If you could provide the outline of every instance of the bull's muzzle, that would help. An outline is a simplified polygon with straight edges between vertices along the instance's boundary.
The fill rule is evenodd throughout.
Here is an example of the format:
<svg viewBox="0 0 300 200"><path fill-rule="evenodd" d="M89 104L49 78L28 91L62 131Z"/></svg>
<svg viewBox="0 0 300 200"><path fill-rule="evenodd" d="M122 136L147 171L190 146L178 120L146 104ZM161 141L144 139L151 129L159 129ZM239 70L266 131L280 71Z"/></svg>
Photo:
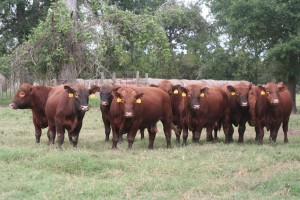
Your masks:
<svg viewBox="0 0 300 200"><path fill-rule="evenodd" d="M17 109L17 107L15 103L10 103L9 106L13 109Z"/></svg>
<svg viewBox="0 0 300 200"><path fill-rule="evenodd" d="M273 99L271 102L271 104L279 104L279 99Z"/></svg>
<svg viewBox="0 0 300 200"><path fill-rule="evenodd" d="M126 118L130 118L134 116L132 112L125 112L124 115Z"/></svg>
<svg viewBox="0 0 300 200"><path fill-rule="evenodd" d="M81 106L81 110L85 112L89 110L89 107L87 106Z"/></svg>
<svg viewBox="0 0 300 200"><path fill-rule="evenodd" d="M101 105L105 106L109 104L108 103L107 101L101 101Z"/></svg>
<svg viewBox="0 0 300 200"><path fill-rule="evenodd" d="M241 102L241 106L243 107L247 107L248 106L248 102Z"/></svg>
<svg viewBox="0 0 300 200"><path fill-rule="evenodd" d="M193 104L193 109L199 109L200 107L200 105L198 104L194 105Z"/></svg>

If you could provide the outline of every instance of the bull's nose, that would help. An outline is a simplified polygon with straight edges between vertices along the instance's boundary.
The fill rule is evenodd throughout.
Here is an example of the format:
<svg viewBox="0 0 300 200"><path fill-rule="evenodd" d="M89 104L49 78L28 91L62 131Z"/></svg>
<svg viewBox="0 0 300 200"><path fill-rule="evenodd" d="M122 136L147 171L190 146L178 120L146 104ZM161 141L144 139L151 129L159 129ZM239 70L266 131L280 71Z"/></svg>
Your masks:
<svg viewBox="0 0 300 200"><path fill-rule="evenodd" d="M195 109L199 109L200 107L200 105L194 105L193 108Z"/></svg>
<svg viewBox="0 0 300 200"><path fill-rule="evenodd" d="M85 112L89 110L89 107L87 106L81 106L81 110Z"/></svg>
<svg viewBox="0 0 300 200"><path fill-rule="evenodd" d="M16 109L15 103L10 103L9 105L12 109Z"/></svg>
<svg viewBox="0 0 300 200"><path fill-rule="evenodd" d="M101 101L101 105L105 105L104 106L108 105L107 101Z"/></svg>
<svg viewBox="0 0 300 200"><path fill-rule="evenodd" d="M272 104L278 104L279 103L279 99L273 99L272 102Z"/></svg>
<svg viewBox="0 0 300 200"><path fill-rule="evenodd" d="M125 112L124 116L125 114L125 117L133 117L133 113L131 112Z"/></svg>
<svg viewBox="0 0 300 200"><path fill-rule="evenodd" d="M248 103L246 102L242 102L241 105L243 107L247 107L248 105Z"/></svg>

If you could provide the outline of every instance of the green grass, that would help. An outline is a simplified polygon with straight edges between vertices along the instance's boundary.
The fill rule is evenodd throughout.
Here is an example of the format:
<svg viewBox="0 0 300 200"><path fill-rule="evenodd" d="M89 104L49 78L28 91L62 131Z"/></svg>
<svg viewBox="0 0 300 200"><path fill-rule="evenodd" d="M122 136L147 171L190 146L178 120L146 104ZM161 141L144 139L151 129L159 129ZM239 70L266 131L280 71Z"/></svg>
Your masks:
<svg viewBox="0 0 300 200"><path fill-rule="evenodd" d="M127 142L120 143L117 150L111 150L111 142L105 142L104 129L99 108L95 106L86 113L77 149L72 148L66 138L62 151L58 151L54 146L47 146L46 128L44 129L40 144L35 144L34 130L30 110L13 110L7 107L0 107L0 199L140 199L273 199L299 199L300 195L300 134L300 115L291 115L290 129L293 134L289 134L289 144L283 144L283 134L281 128L276 144L268 144L269 133L265 134L264 145L257 145L254 139L255 135L252 127L247 127L244 144L235 143L227 145L222 142L204 143L205 133L201 135L201 141L199 145L191 144L191 137L187 138L189 145L185 148L173 144L171 149L167 149L161 125L154 144L154 150L147 150L148 143L147 136L142 141L138 133L132 150L127 150ZM221 140L224 140L224 134L220 133ZM235 132L234 136L235 142L237 137ZM176 139L173 134L172 141Z"/></svg>

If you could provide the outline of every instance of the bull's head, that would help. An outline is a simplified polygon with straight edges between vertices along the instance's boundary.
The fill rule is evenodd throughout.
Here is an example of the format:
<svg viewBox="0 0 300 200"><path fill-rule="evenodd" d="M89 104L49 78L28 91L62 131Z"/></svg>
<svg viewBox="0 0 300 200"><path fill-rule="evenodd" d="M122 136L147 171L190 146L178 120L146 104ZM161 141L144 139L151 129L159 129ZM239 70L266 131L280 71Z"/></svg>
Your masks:
<svg viewBox="0 0 300 200"><path fill-rule="evenodd" d="M161 89L166 92L170 95L172 95L172 90L173 84L168 80L163 80L158 84L160 85L150 84L150 87L156 87Z"/></svg>
<svg viewBox="0 0 300 200"><path fill-rule="evenodd" d="M279 100L279 96L278 94L285 88L283 84L284 83L279 83L278 85L272 82L265 84L264 86L260 85L258 87L261 91L261 95L266 95L268 102L272 105L277 105L281 102Z"/></svg>
<svg viewBox="0 0 300 200"><path fill-rule="evenodd" d="M185 87L180 87L181 92L183 97L188 99L187 100L187 101L190 107L195 110L200 109L200 98L205 96L205 94L208 90L208 88L201 85L193 84L192 84Z"/></svg>
<svg viewBox="0 0 300 200"><path fill-rule="evenodd" d="M241 107L247 107L249 106L248 95L250 90L252 86L252 84L246 85L242 83L234 87L230 85L227 86L228 91L229 91L231 96L234 96Z"/></svg>
<svg viewBox="0 0 300 200"><path fill-rule="evenodd" d="M68 94L69 98L72 98L74 102L75 108L77 110L79 110L85 112L89 110L88 104L89 102L89 95L96 93L98 90L98 88L96 87L92 87L91 89L87 89L85 86L79 85L74 87L68 84L64 85L64 88Z"/></svg>
<svg viewBox="0 0 300 200"><path fill-rule="evenodd" d="M28 83L23 83L20 87L15 95L15 96L11 103L9 104L11 108L16 109L24 109L31 108L32 106L32 98L31 94L33 89L32 85Z"/></svg>
<svg viewBox="0 0 300 200"><path fill-rule="evenodd" d="M98 90L100 94L101 105L105 106L109 106L113 98L112 93L112 91L115 91L119 89L120 87L112 85L113 84L105 84L98 88L100 89Z"/></svg>
<svg viewBox="0 0 300 200"><path fill-rule="evenodd" d="M123 116L126 118L131 118L135 116L134 111L133 111L136 104L140 104L142 101L141 97L145 94L143 93L139 93L133 89L128 87L124 87L122 88L121 88L117 91L113 91L113 95L115 100L122 105L123 111Z"/></svg>

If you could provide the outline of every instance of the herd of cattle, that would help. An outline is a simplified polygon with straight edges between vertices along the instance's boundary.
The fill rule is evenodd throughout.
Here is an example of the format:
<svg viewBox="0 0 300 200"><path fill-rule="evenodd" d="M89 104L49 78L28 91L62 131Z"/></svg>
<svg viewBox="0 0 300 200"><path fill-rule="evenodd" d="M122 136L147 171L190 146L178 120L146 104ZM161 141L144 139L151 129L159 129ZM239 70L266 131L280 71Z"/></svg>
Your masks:
<svg viewBox="0 0 300 200"><path fill-rule="evenodd" d="M199 142L202 129L206 128L206 141L217 140L217 132L222 128L225 135L225 143L231 143L233 139L234 126L238 126L238 142L243 142L247 122L255 128L256 138L259 144L263 144L264 128L270 131L270 141L276 142L278 131L282 123L284 135L284 143L288 142L287 134L289 118L292 110L292 99L288 88L281 82L277 84L271 82L264 85L255 86L251 84L240 83L235 85L209 86L202 84L191 84L186 86L174 85L168 80L163 80L157 85L152 84L148 87L139 87L131 85L120 86L109 84L104 84L100 86L94 85L89 89L81 85L74 86L67 84L53 87L45 86L36 86L26 83L21 85L10 105L14 109L31 109L35 131L36 143L40 142L42 129L48 127L47 135L49 140L49 144L54 144L56 136L59 150L61 149L64 139L65 130L67 130L70 142L76 147L84 116L88 108L89 95L100 92L100 108L105 129L106 141L109 141L109 135L112 130L112 148L117 148L117 144L123 134L127 134L128 148L132 147L138 130L144 137L144 128L149 132L149 149L153 148L155 137L158 130L156 125L158 121L162 122L164 132L168 149L171 147L171 131L174 130L176 137L176 142L179 144L182 131L182 145L186 145L189 131L192 131L192 142Z"/></svg>

